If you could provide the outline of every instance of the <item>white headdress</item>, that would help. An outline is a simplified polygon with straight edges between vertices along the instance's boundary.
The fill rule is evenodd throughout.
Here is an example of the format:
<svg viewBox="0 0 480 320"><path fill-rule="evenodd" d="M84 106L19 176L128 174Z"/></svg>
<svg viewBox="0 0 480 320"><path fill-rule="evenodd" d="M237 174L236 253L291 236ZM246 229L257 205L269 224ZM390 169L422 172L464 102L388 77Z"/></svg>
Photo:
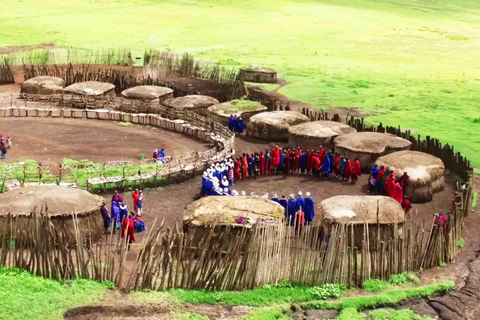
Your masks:
<svg viewBox="0 0 480 320"><path fill-rule="evenodd" d="M309 197L311 196L311 193L310 192L306 192L306 196Z"/></svg>
<svg viewBox="0 0 480 320"><path fill-rule="evenodd" d="M299 191L298 194L298 196L302 196L303 195L302 191Z"/></svg>
<svg viewBox="0 0 480 320"><path fill-rule="evenodd" d="M242 196L246 196L246 192L244 191L242 191L241 194Z"/></svg>

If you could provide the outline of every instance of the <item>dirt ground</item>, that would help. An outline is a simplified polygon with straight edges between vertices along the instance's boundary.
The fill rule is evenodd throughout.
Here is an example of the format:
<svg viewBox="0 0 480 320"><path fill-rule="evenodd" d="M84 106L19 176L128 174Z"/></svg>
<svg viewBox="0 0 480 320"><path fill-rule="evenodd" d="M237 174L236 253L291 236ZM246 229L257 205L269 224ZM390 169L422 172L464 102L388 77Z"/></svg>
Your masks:
<svg viewBox="0 0 480 320"><path fill-rule="evenodd" d="M43 118L0 118L0 135L12 137L13 147L7 152L7 161L11 162L32 159L45 164L55 164L64 158L77 159L88 159L97 162L119 160L126 160L133 161L138 160L140 154L144 154L146 158L152 157L154 149L164 148L166 155L178 155L191 151L204 151L208 149L208 145L181 134L153 127L141 125L121 126L119 122L85 119Z"/></svg>

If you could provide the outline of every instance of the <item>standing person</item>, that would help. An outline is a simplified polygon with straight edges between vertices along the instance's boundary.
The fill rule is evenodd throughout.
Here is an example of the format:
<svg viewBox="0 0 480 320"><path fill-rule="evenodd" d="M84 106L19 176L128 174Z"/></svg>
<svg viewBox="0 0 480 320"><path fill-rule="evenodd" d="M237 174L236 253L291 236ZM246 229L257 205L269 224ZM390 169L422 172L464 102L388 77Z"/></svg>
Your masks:
<svg viewBox="0 0 480 320"><path fill-rule="evenodd" d="M351 162L349 158L347 157L344 159L346 160L345 169L345 178L348 182L350 180L351 174Z"/></svg>
<svg viewBox="0 0 480 320"><path fill-rule="evenodd" d="M5 159L7 155L7 149L5 145L1 148L1 155L2 159Z"/></svg>
<svg viewBox="0 0 480 320"><path fill-rule="evenodd" d="M230 131L234 131L234 125L233 127L234 120L234 116L232 115L230 115L228 122L228 128Z"/></svg>
<svg viewBox="0 0 480 320"><path fill-rule="evenodd" d="M254 158L254 154L251 154L248 158L248 173L250 178L252 178L254 174L254 162L255 162Z"/></svg>
<svg viewBox="0 0 480 320"><path fill-rule="evenodd" d="M381 179L381 193L382 195L386 195L386 181L388 177L389 177L392 172L389 168L390 167L386 167L386 169L384 175L382 177L378 177Z"/></svg>
<svg viewBox="0 0 480 320"><path fill-rule="evenodd" d="M238 119L236 115L235 114L232 124L232 130L235 134L237 131L238 126L237 122L238 124Z"/></svg>
<svg viewBox="0 0 480 320"><path fill-rule="evenodd" d="M280 164L280 151L278 145L275 146L275 147L271 149L271 155L272 167L275 169L273 170L277 170L277 168Z"/></svg>
<svg viewBox="0 0 480 320"><path fill-rule="evenodd" d="M297 146L297 150L295 152L294 168L293 169L295 173L298 173L299 170L301 165L301 157L303 153L299 146L298 148Z"/></svg>
<svg viewBox="0 0 480 320"><path fill-rule="evenodd" d="M311 196L310 192L306 192L305 204L305 208L302 210L304 211L306 224L310 224L313 220L315 215L314 208L314 202Z"/></svg>
<svg viewBox="0 0 480 320"><path fill-rule="evenodd" d="M138 189L135 189L132 193L133 203L135 213L136 211L137 213L137 201L138 203L140 193ZM128 217L128 213L127 211L127 215Z"/></svg>
<svg viewBox="0 0 480 320"><path fill-rule="evenodd" d="M203 197L207 195L212 186L212 184L209 179L208 174L207 172L204 172L202 178L202 185L200 193L200 196Z"/></svg>
<svg viewBox="0 0 480 320"><path fill-rule="evenodd" d="M261 150L259 157L260 163L260 175L265 175L266 167L266 160L265 156Z"/></svg>
<svg viewBox="0 0 480 320"><path fill-rule="evenodd" d="M112 201L111 206L111 222L113 223L114 227L114 231L119 229L120 225L121 225L120 222L121 219L120 214L121 209L120 208L120 202Z"/></svg>
<svg viewBox="0 0 480 320"><path fill-rule="evenodd" d="M160 159L163 163L163 161L165 157L165 153L163 148L161 148L158 152L158 159Z"/></svg>
<svg viewBox="0 0 480 320"><path fill-rule="evenodd" d="M280 199L278 198L277 193L273 193L273 198L270 200L277 203L280 203Z"/></svg>
<svg viewBox="0 0 480 320"><path fill-rule="evenodd" d="M9 149L13 146L11 138L8 136L6 142L8 150Z"/></svg>
<svg viewBox="0 0 480 320"><path fill-rule="evenodd" d="M240 117L238 117L237 120L236 132L240 134L242 134L244 130L244 120Z"/></svg>
<svg viewBox="0 0 480 320"><path fill-rule="evenodd" d="M296 211L302 210L303 211L304 211L305 205L305 198L303 198L303 194L302 191L299 191L298 194L298 196L296 200Z"/></svg>
<svg viewBox="0 0 480 320"><path fill-rule="evenodd" d="M107 232L110 227L110 224L111 222L107 206L106 205L105 201L103 201L102 205L100 209L100 210L104 224L104 232Z"/></svg>
<svg viewBox="0 0 480 320"><path fill-rule="evenodd" d="M322 162L319 156L316 156L314 159L314 163L315 175L319 176L318 175L320 174L320 170L321 168Z"/></svg>
<svg viewBox="0 0 480 320"><path fill-rule="evenodd" d="M300 157L300 168L301 174L305 174L307 162L307 153L303 151Z"/></svg>
<svg viewBox="0 0 480 320"><path fill-rule="evenodd" d="M279 150L279 160L277 168L276 167L277 173L281 173L283 171L284 163L284 153Z"/></svg>
<svg viewBox="0 0 480 320"><path fill-rule="evenodd" d="M392 192L391 197L397 201L401 204L402 204L403 198L403 190L401 186L398 182L394 182L392 183L393 187L391 187Z"/></svg>
<svg viewBox="0 0 480 320"><path fill-rule="evenodd" d="M153 153L152 158L154 159L154 163L158 158L158 151L156 148Z"/></svg>
<svg viewBox="0 0 480 320"><path fill-rule="evenodd" d="M265 152L265 159L266 165L265 163L266 168L266 172L267 174L271 174L272 172L271 160L271 156L269 151L268 148Z"/></svg>
<svg viewBox="0 0 480 320"><path fill-rule="evenodd" d="M317 175L317 171L316 166L317 162L319 162L319 161L316 154L312 152L311 164L312 168L312 175Z"/></svg>
<svg viewBox="0 0 480 320"><path fill-rule="evenodd" d="M124 220L121 226L121 237L126 239L125 240L127 244L128 242L128 250L130 250L131 243L136 241L135 240L135 227L134 222L135 216L134 218L134 213L131 213L129 218L125 219Z"/></svg>
<svg viewBox="0 0 480 320"><path fill-rule="evenodd" d="M283 173L284 177L287 177L291 167L290 166L292 162L287 151L284 151L284 158Z"/></svg>
<svg viewBox="0 0 480 320"><path fill-rule="evenodd" d="M405 214L408 214L412 207L411 203L407 197L405 195L403 198L402 207L404 210Z"/></svg>
<svg viewBox="0 0 480 320"><path fill-rule="evenodd" d="M351 172L352 183L356 183L358 179L359 176L361 176L361 165L358 159L359 158L355 158L355 159L352 165L352 174Z"/></svg>
<svg viewBox="0 0 480 320"><path fill-rule="evenodd" d="M382 187L383 189L382 183L382 179L381 179L385 173L386 172L386 168L382 165L381 165L378 171L376 185L376 191L380 194L384 193L383 192Z"/></svg>
<svg viewBox="0 0 480 320"><path fill-rule="evenodd" d="M295 169L295 153L294 149L293 151L289 149L288 151L289 165L289 172L291 172L293 173Z"/></svg>
<svg viewBox="0 0 480 320"><path fill-rule="evenodd" d="M391 171L390 175L386 178L385 182L385 186L386 196L388 196L392 197L394 188L395 187L396 179L395 172L393 171Z"/></svg>
<svg viewBox="0 0 480 320"><path fill-rule="evenodd" d="M118 191L115 190L113 195L112 196L112 202L116 202L118 204L121 202L123 202L123 198L122 195L119 194Z"/></svg>
<svg viewBox="0 0 480 320"><path fill-rule="evenodd" d="M236 181L239 181L241 177L241 160L238 156L234 162L234 177Z"/></svg>
<svg viewBox="0 0 480 320"><path fill-rule="evenodd" d="M337 178L340 177L341 159L340 155L337 152L334 157L334 172Z"/></svg>
<svg viewBox="0 0 480 320"><path fill-rule="evenodd" d="M321 163L323 163L323 162L325 158L325 152L323 148L323 146L320 146L318 153L318 158L319 158Z"/></svg>
<svg viewBox="0 0 480 320"><path fill-rule="evenodd" d="M241 161L242 167L242 179L245 180L247 179L248 167L248 159L246 154L244 153L243 152L242 163Z"/></svg>
<svg viewBox="0 0 480 320"><path fill-rule="evenodd" d="M141 216L142 216L143 212L142 206L143 200L143 192L141 189L139 192L139 197L137 203L137 210L136 215Z"/></svg>
<svg viewBox="0 0 480 320"><path fill-rule="evenodd" d="M410 180L409 182L409 177L407 173L408 172L404 172L402 176L401 176L399 180L400 186L401 186L403 191L403 195L405 195L407 187L408 187Z"/></svg>
<svg viewBox="0 0 480 320"><path fill-rule="evenodd" d="M120 210L120 217L119 222L122 223L124 218L125 219L128 218L128 208L126 204L122 203L119 204Z"/></svg>
<svg viewBox="0 0 480 320"><path fill-rule="evenodd" d="M307 154L306 167L306 171L308 175L311 173L312 168L312 164L313 152L310 150L308 150Z"/></svg>
<svg viewBox="0 0 480 320"><path fill-rule="evenodd" d="M300 236L302 229L302 228L305 223L305 215L303 210L299 210L295 212L295 216L294 221L295 219L295 230L296 236Z"/></svg>
<svg viewBox="0 0 480 320"><path fill-rule="evenodd" d="M340 173L341 179L344 179L345 177L345 170L346 164L347 162L345 157L341 156L341 160Z"/></svg>
<svg viewBox="0 0 480 320"><path fill-rule="evenodd" d="M324 161L322 165L322 169L324 173L325 177L328 177L330 173L331 169L331 161L332 157L329 155L331 155L331 151L325 158Z"/></svg>
<svg viewBox="0 0 480 320"><path fill-rule="evenodd" d="M377 177L378 171L378 165L376 164L372 167L371 172L371 174L369 180L369 189L368 193L370 193L374 191L376 184Z"/></svg>
<svg viewBox="0 0 480 320"><path fill-rule="evenodd" d="M234 186L234 163L229 162L228 164L227 175L227 179L230 185Z"/></svg>
<svg viewBox="0 0 480 320"><path fill-rule="evenodd" d="M291 194L290 197L289 201L288 199L287 214L287 220L289 225L293 225L294 223L294 217L296 210L296 202L294 194Z"/></svg>

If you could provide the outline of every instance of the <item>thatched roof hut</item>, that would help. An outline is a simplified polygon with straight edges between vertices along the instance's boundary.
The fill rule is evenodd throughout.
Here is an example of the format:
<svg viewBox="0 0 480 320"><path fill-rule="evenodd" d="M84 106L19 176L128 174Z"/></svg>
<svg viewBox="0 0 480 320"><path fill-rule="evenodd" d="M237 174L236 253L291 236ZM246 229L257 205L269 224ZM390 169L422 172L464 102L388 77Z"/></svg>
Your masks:
<svg viewBox="0 0 480 320"><path fill-rule="evenodd" d="M244 67L240 68L240 78L244 81L260 83L277 83L277 73L275 70L263 67L257 66L251 66L249 67Z"/></svg>
<svg viewBox="0 0 480 320"><path fill-rule="evenodd" d="M53 95L54 94L62 94L65 86L65 81L61 78L50 76L39 76L30 79L22 83L20 92L23 94Z"/></svg>
<svg viewBox="0 0 480 320"><path fill-rule="evenodd" d="M173 97L173 90L167 87L157 86L143 85L145 86L138 86L126 89L120 93L125 98L135 100L143 100L159 102L159 103L165 100Z"/></svg>
<svg viewBox="0 0 480 320"><path fill-rule="evenodd" d="M321 146L333 149L333 139L339 135L353 133L357 130L343 123L332 121L313 121L297 125L288 127L289 135L289 142L290 146L295 147L299 146L304 150L317 150Z"/></svg>
<svg viewBox="0 0 480 320"><path fill-rule="evenodd" d="M17 218L17 226L18 230L26 230L33 211L38 213L44 209L43 213L51 217L51 221L55 228L61 231L65 231L73 235L75 229L74 227L73 216L77 216L79 228L81 232L87 232L95 238L101 235L103 228L103 222L99 210L104 199L100 197L83 190L58 186L37 186L31 187L20 188L0 194L0 225L4 224L8 215Z"/></svg>
<svg viewBox="0 0 480 320"><path fill-rule="evenodd" d="M248 100L233 100L231 101L222 103L210 106L208 109L208 113L209 117L218 122L226 126L228 125L229 116L233 115L238 117L242 117L246 124L252 116L259 113L264 112L268 110L268 108L257 102Z"/></svg>
<svg viewBox="0 0 480 320"><path fill-rule="evenodd" d="M427 202L431 200L434 193L441 191L444 187L444 181L445 167L443 161L437 157L426 153L414 151L399 151L378 158L376 164L388 167L395 172L397 178L400 178L406 171L409 177L409 184L405 192L408 198L413 202Z"/></svg>
<svg viewBox="0 0 480 320"><path fill-rule="evenodd" d="M262 112L251 117L249 122L247 125L246 134L249 136L260 139L270 141L287 141L289 137L288 127L297 125L311 121L308 117L299 112L293 111L274 111L272 112Z"/></svg>
<svg viewBox="0 0 480 320"><path fill-rule="evenodd" d="M357 132L338 136L334 140L335 151L342 155L348 157L352 160L358 158L362 166L362 170L368 172L371 168L378 157L397 151L409 150L411 146L411 142L407 140L394 135L374 132Z"/></svg>
<svg viewBox="0 0 480 320"><path fill-rule="evenodd" d="M370 241L376 239L378 233L377 224L380 226L380 233L381 237L391 238L395 224L402 225L405 221L405 214L399 203L392 198L383 196L335 196L322 201L320 205L320 209L322 217L322 223L326 230L331 230L332 224L347 224L354 225L354 236L357 247L360 247L363 239L364 224L368 224L369 234Z"/></svg>
<svg viewBox="0 0 480 320"><path fill-rule="evenodd" d="M115 85L110 83L94 81L87 81L85 82L81 82L75 83L65 88L64 89L64 93L68 93L80 95L89 95L100 96L100 97L108 95L113 96L115 95Z"/></svg>
<svg viewBox="0 0 480 320"><path fill-rule="evenodd" d="M198 114L207 115L207 111L208 107L209 107L220 102L212 97L204 95L189 95L181 97L173 98L162 101L162 105L168 108L177 109L181 110L186 109L190 111L198 113Z"/></svg>

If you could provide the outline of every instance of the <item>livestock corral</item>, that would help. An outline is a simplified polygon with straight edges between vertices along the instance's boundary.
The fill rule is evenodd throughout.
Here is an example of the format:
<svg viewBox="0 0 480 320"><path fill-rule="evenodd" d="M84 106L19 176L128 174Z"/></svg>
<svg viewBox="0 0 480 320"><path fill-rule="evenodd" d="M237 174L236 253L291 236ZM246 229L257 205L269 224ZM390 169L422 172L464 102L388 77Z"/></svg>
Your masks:
<svg viewBox="0 0 480 320"><path fill-rule="evenodd" d="M278 283L285 279L298 286L319 286L331 283L341 284L348 288L361 287L370 279L388 279L393 275L408 272L427 274L442 264L455 262L459 255L458 241L478 241L478 231L472 231L473 173L469 160L432 137L420 138L394 127L368 126L361 119L304 108L285 111L281 102L272 97L256 101L252 115L245 116L245 131L232 130L231 121L242 114L237 107L238 101L249 100L249 89L239 74L197 64L189 55L181 58L161 54L163 64L143 68L85 65L4 67L4 82L12 82L22 74L22 86L9 86L0 97L0 134L14 141L0 164L0 266L23 268L42 277L57 279L87 278L114 282L121 290L168 289L246 290ZM268 154L277 147L287 156L290 149L313 153L333 152L340 159L360 161L357 181L334 169L334 163L323 164L311 173L308 169L264 169L236 177L227 189L245 191L244 195L230 194L201 197L200 187L211 168L224 163L238 161L246 154ZM137 234L134 243L119 221L111 213L112 223L107 225L101 213L102 201L109 208L119 194L123 195L122 205L136 209L138 199L129 195L136 189L143 189L143 209L134 213L145 222L146 230ZM283 195L301 195L311 193L315 214L313 220L286 221L290 216L276 199ZM400 179L405 172L411 177L399 200L375 187L383 180L376 169L385 167ZM402 207L404 196L412 201L413 209ZM277 79L269 69L268 83ZM262 77L247 75L250 81Z"/></svg>

